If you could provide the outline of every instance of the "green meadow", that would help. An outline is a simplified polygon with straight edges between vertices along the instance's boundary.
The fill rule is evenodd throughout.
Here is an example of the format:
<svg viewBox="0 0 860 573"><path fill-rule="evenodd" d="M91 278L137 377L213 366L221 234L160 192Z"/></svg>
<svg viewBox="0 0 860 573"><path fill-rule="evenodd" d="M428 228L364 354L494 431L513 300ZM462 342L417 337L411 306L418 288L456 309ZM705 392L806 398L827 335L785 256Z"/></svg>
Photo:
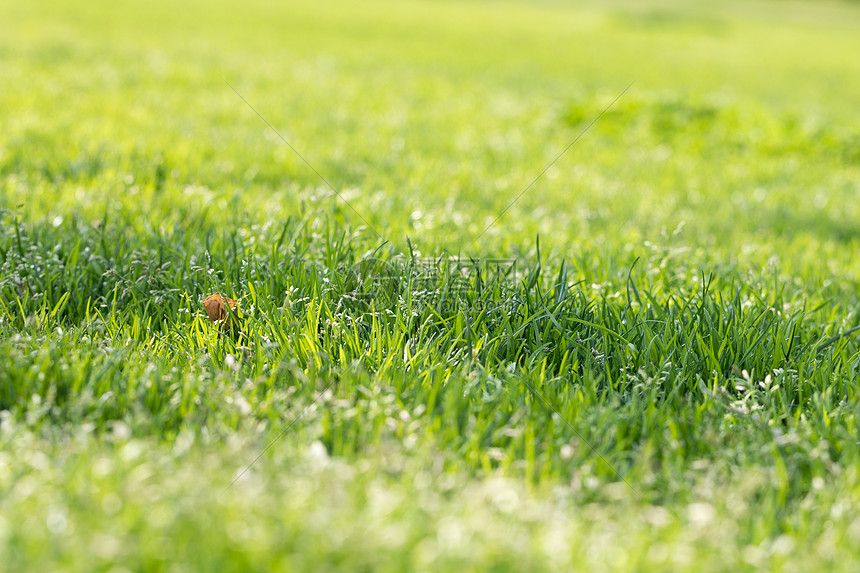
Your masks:
<svg viewBox="0 0 860 573"><path fill-rule="evenodd" d="M845 1L649 2L471 1L170 2L0 2L0 539L2 571L780 571L857 571L860 556L860 4ZM201 302L214 292L238 300L236 333L209 320Z"/></svg>

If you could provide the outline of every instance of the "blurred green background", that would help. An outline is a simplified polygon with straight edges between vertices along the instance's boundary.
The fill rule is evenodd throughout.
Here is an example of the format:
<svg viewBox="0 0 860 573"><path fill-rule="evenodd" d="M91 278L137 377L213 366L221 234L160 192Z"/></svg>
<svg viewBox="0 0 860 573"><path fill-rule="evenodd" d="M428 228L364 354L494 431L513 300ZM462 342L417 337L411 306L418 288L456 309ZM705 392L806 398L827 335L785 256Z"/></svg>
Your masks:
<svg viewBox="0 0 860 573"><path fill-rule="evenodd" d="M704 6L680 3L429 3L295 4L241 3L70 4L33 2L4 7L2 171L5 203L22 203L29 218L78 212L92 218L102 217L107 197L111 208L165 225L184 224L204 211L210 224L246 216L256 222L295 211L302 201L327 201L351 229L362 224L316 177L225 85L229 82L310 161L381 234L402 248L407 234L428 251L463 248L631 81L634 88L477 245L500 256L529 247L539 232L546 244L567 255L582 245L609 243L612 249L656 241L683 222L686 242L718 249L722 258L755 249L754 263L802 245L807 252L857 240L858 113L860 97L856 6L839 3L759 2Z"/></svg>

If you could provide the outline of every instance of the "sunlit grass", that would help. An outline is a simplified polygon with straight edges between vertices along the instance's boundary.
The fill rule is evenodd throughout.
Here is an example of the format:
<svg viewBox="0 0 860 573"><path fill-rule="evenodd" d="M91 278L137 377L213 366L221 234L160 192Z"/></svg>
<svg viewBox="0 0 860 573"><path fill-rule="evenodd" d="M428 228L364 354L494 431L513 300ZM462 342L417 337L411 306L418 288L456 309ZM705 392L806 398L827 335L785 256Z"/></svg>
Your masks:
<svg viewBox="0 0 860 573"><path fill-rule="evenodd" d="M4 5L13 25L0 36L0 71L10 86L0 92L0 473L0 562L12 570L451 570L856 569L860 539L857 381L860 362L858 129L860 12L851 4L614 5L340 2L273 8L252 2L240 6ZM215 292L240 300L241 333L230 337L207 319L200 301ZM494 225L489 224L631 80L631 90ZM226 79L335 187L339 198L230 90ZM491 264L515 270L496 281Z"/></svg>

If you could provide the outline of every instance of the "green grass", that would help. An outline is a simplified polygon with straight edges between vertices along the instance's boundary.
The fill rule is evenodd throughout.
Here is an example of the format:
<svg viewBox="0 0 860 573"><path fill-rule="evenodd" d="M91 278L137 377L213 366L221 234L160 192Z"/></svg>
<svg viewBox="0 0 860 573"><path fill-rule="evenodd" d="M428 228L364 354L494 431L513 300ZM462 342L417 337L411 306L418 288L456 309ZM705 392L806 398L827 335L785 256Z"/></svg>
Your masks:
<svg viewBox="0 0 860 573"><path fill-rule="evenodd" d="M469 570L856 570L860 561L860 466L858 384L860 372L860 129L860 7L851 3L728 3L708 9L682 3L326 2L273 8L260 2L80 6L3 2L0 29L0 435L0 563L10 571ZM214 291L240 300L243 338L219 337L199 302ZM635 84L602 119L488 230L490 223L631 81ZM340 199L229 89L233 85L354 207ZM500 281L468 261L513 261L517 276ZM451 260L462 262L458 276L445 273Z"/></svg>

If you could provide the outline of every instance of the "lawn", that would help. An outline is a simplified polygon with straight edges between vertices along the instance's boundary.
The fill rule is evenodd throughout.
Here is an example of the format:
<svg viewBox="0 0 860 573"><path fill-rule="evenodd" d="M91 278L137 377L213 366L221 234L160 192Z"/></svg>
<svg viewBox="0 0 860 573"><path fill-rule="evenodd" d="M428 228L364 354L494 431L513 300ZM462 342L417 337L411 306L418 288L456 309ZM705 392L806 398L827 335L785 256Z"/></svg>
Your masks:
<svg viewBox="0 0 860 573"><path fill-rule="evenodd" d="M0 2L0 569L11 571L284 571L857 570L860 565L860 108L860 6L855 2L584 2L392 1L248 2ZM238 300L236 332L210 321L201 301L215 292Z"/></svg>

